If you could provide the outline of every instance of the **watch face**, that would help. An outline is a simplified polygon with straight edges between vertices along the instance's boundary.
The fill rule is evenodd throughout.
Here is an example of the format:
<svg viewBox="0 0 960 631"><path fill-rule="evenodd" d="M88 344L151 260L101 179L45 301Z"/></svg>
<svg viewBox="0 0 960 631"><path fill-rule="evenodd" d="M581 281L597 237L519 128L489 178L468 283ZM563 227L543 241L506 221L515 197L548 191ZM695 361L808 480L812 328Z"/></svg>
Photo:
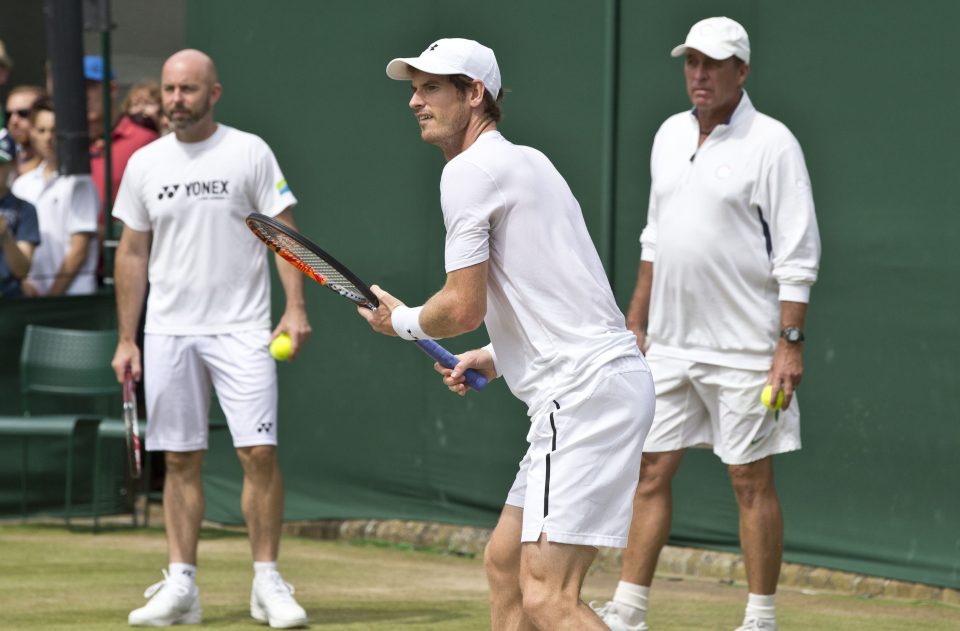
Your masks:
<svg viewBox="0 0 960 631"><path fill-rule="evenodd" d="M802 332L798 328L794 327L788 327L782 332L782 336L789 342L793 343L801 341L803 338Z"/></svg>

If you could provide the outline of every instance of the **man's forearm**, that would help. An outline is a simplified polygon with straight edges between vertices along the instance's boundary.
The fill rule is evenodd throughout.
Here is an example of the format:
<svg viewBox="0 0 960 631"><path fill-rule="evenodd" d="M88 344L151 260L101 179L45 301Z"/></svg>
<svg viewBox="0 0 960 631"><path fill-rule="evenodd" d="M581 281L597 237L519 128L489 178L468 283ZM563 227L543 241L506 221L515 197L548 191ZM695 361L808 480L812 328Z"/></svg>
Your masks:
<svg viewBox="0 0 960 631"><path fill-rule="evenodd" d="M20 244L18 244L13 234L6 230L0 237L0 243L2 246L3 257L7 264L10 271L13 276L19 279L23 279L28 275L31 263L30 259L22 250Z"/></svg>
<svg viewBox="0 0 960 631"><path fill-rule="evenodd" d="M631 331L646 333L648 324L650 300L652 287L653 263L648 261L641 261L639 266L637 282L628 310L626 320L627 326Z"/></svg>
<svg viewBox="0 0 960 631"><path fill-rule="evenodd" d="M49 296L56 296L64 294L73 282L87 257L90 242L90 235L85 233L78 233L71 236L70 247L64 259L48 292Z"/></svg>
<svg viewBox="0 0 960 631"><path fill-rule="evenodd" d="M147 259L118 250L115 268L115 283L119 338L121 342L135 342L139 324L142 313L147 284Z"/></svg>

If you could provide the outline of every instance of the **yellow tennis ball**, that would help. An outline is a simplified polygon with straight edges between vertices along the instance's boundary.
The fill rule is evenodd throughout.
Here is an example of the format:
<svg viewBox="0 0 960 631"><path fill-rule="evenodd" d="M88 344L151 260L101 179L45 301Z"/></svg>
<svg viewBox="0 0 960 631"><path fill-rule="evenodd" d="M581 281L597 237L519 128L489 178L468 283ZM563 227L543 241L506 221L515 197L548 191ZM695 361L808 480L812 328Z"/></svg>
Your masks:
<svg viewBox="0 0 960 631"><path fill-rule="evenodd" d="M274 338L269 347L270 354L278 361L286 361L290 356L292 349L291 339L287 333L281 333L275 338Z"/></svg>
<svg viewBox="0 0 960 631"><path fill-rule="evenodd" d="M772 392L772 385L767 385L763 390L761 394L761 401L768 409L775 410L781 409L784 401L784 392L782 388L779 390L776 402L774 404L771 400Z"/></svg>

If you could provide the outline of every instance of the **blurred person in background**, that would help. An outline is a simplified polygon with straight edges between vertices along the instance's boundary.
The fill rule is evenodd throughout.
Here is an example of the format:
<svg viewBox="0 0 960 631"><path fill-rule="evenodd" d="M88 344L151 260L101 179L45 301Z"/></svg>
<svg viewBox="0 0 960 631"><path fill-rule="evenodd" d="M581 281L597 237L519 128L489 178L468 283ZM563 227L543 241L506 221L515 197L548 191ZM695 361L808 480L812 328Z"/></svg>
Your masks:
<svg viewBox="0 0 960 631"><path fill-rule="evenodd" d="M6 129L0 129L0 298L22 297L21 282L29 272L35 247L40 241L36 210L33 205L17 197L10 192L7 183L8 178L14 170L16 162L14 141Z"/></svg>
<svg viewBox="0 0 960 631"><path fill-rule="evenodd" d="M98 245L96 237L97 214L100 202L90 175L59 175L55 133L55 116L50 98L41 98L34 105L30 113L31 142L42 161L37 168L18 178L13 185L13 194L35 206L39 225L41 242L35 251L29 277L21 284L24 296L48 296L90 294L96 291L96 266L98 254Z"/></svg>
<svg viewBox="0 0 960 631"><path fill-rule="evenodd" d="M34 150L30 142L30 111L34 103L45 94L43 88L33 85L18 85L13 88L7 97L5 107L7 126L11 135L17 146L16 151L16 168L11 171L11 177L15 178L37 167L41 160Z"/></svg>
<svg viewBox="0 0 960 631"><path fill-rule="evenodd" d="M84 56L84 74L86 82L89 132L91 141L90 148L90 161L91 175L101 202L101 207L97 221L98 238L103 241L106 235L106 217L111 208L106 208L107 201L104 129L106 125L103 94L105 77L102 57L93 55ZM159 137L157 130L149 125L141 124L116 107L117 84L112 72L108 84L111 97L111 121L117 121L112 127L110 149L111 160L110 205L115 201L126 165L133 153Z"/></svg>
<svg viewBox="0 0 960 631"><path fill-rule="evenodd" d="M121 105L121 113L130 119L133 123L154 131L161 135L165 134L167 131L161 104L160 84L156 81L148 80L134 84L129 90Z"/></svg>

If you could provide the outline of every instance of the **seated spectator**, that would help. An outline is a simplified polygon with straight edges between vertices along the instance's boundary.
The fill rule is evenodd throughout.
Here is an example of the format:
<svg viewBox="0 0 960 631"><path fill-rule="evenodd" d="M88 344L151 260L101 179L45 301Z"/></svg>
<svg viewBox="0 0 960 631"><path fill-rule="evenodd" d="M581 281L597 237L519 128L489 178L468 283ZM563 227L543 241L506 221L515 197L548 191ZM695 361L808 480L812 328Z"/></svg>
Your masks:
<svg viewBox="0 0 960 631"><path fill-rule="evenodd" d="M160 84L156 81L149 80L134 84L129 90L121 105L121 113L126 116L134 123L152 130L162 135L166 132L161 103Z"/></svg>
<svg viewBox="0 0 960 631"><path fill-rule="evenodd" d="M14 181L13 194L35 205L40 231L41 243L35 250L30 273L21 286L25 296L46 296L87 294L94 293L97 288L95 271L98 257L98 245L96 237L97 215L100 202L90 175L59 175L55 135L55 118L52 103L47 97L37 101L31 111L31 142L42 159L41 165Z"/></svg>
<svg viewBox="0 0 960 631"><path fill-rule="evenodd" d="M89 55L84 58L84 70L86 82L88 111L88 124L91 141L90 147L91 157L91 174L102 204L106 204L105 159L103 133L104 129L103 84L105 80L102 57ZM116 198L123 172L130 157L135 151L158 138L160 134L155 130L139 124L117 110L114 103L114 118L120 117L111 134L111 181L110 198L111 204ZM109 209L101 208L98 218L98 235L101 240L105 238L105 219ZM109 84L113 102L116 94L116 82L111 74Z"/></svg>
<svg viewBox="0 0 960 631"><path fill-rule="evenodd" d="M33 205L15 196L10 192L6 183L15 166L15 143L5 128L0 133L0 297L8 298L22 296L21 281L28 275L35 246L40 242L36 210Z"/></svg>
<svg viewBox="0 0 960 631"><path fill-rule="evenodd" d="M26 85L20 85L13 88L9 94L6 101L7 126L13 139L17 144L17 158L15 176L19 176L35 168L41 162L30 144L30 125L29 120L30 110L36 100L44 95L44 91L40 86Z"/></svg>

